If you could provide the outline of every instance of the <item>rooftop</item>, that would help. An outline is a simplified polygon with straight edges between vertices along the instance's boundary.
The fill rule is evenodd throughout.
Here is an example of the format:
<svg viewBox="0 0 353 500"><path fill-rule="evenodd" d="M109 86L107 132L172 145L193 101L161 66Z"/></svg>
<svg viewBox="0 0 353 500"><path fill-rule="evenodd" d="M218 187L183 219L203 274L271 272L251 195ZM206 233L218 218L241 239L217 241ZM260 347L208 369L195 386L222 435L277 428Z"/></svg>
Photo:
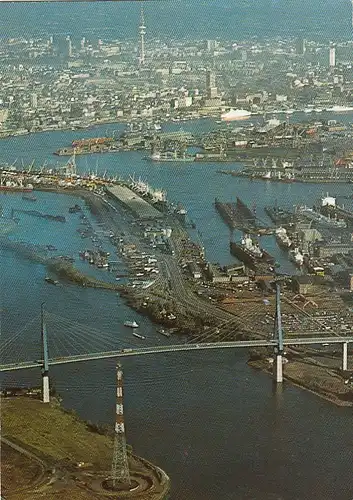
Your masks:
<svg viewBox="0 0 353 500"><path fill-rule="evenodd" d="M128 188L124 186L115 186L107 188L108 192L119 201L129 208L138 218L143 219L154 219L163 218L163 214L156 209L150 204L142 198L137 194Z"/></svg>

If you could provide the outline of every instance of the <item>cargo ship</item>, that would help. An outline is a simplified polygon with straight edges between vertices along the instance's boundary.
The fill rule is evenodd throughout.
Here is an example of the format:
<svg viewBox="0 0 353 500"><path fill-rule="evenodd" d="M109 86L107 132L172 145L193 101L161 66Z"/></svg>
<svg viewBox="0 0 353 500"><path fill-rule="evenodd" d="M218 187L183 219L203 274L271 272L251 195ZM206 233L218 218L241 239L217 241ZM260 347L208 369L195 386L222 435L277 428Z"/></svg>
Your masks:
<svg viewBox="0 0 353 500"><path fill-rule="evenodd" d="M72 145L73 148L90 147L94 146L95 145L110 144L114 142L116 140L112 137L98 137L94 138L90 138L78 140L73 141L71 145Z"/></svg>
<svg viewBox="0 0 353 500"><path fill-rule="evenodd" d="M71 156L75 154L78 155L95 153L110 152L117 150L119 150L119 144L116 138L109 137L100 137L96 138L90 138L72 141L71 147L66 147L58 150L53 154L60 156Z"/></svg>
<svg viewBox="0 0 353 500"><path fill-rule="evenodd" d="M285 250L289 250L293 244L292 240L288 237L286 229L282 227L279 227L275 232L275 238L277 243L279 247Z"/></svg>
<svg viewBox="0 0 353 500"><path fill-rule="evenodd" d="M246 110L242 109L231 109L231 110L221 115L221 121L226 121L244 120L249 119L252 113Z"/></svg>
<svg viewBox="0 0 353 500"><path fill-rule="evenodd" d="M180 156L175 152L167 152L163 153L154 153L147 157L145 157L146 160L156 162L194 162L195 160L195 156L184 154Z"/></svg>
<svg viewBox="0 0 353 500"><path fill-rule="evenodd" d="M243 239L238 243L231 241L230 244L230 252L241 261L248 267L256 271L257 266L261 264L267 264L271 266L275 264L275 259L265 250L261 248L258 243L253 241L249 236L250 235L245 235Z"/></svg>
<svg viewBox="0 0 353 500"><path fill-rule="evenodd" d="M32 192L33 188L32 184L23 185L22 183L11 181L4 181L1 177L0 180L0 191L17 192Z"/></svg>

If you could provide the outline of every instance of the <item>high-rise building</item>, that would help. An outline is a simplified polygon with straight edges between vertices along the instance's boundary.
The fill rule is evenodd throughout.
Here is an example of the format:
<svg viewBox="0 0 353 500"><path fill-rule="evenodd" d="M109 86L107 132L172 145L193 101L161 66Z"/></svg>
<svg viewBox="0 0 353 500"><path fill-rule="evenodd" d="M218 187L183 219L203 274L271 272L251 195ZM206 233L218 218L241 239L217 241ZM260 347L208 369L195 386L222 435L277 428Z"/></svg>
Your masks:
<svg viewBox="0 0 353 500"><path fill-rule="evenodd" d="M295 46L296 52L299 55L304 55L306 51L306 41L304 38L300 37L301 38L297 38Z"/></svg>
<svg viewBox="0 0 353 500"><path fill-rule="evenodd" d="M66 37L67 45L67 55L68 57L72 57L73 54L72 43L70 36L68 36Z"/></svg>
<svg viewBox="0 0 353 500"><path fill-rule="evenodd" d="M206 85L207 97L210 99L214 99L218 94L218 90L216 86L216 76L213 70L207 70L206 75Z"/></svg>
<svg viewBox="0 0 353 500"><path fill-rule="evenodd" d="M336 50L335 46L331 46L329 50L329 66L332 68L336 66Z"/></svg>
<svg viewBox="0 0 353 500"><path fill-rule="evenodd" d="M210 52L214 52L215 50L217 45L216 40L207 40L207 51Z"/></svg>
<svg viewBox="0 0 353 500"><path fill-rule="evenodd" d="M143 66L145 63L145 40L146 30L143 7L141 7L141 17L139 29L140 39L139 63L140 66Z"/></svg>
<svg viewBox="0 0 353 500"><path fill-rule="evenodd" d="M30 97L31 108L34 109L36 109L38 105L38 97L36 93L32 93Z"/></svg>

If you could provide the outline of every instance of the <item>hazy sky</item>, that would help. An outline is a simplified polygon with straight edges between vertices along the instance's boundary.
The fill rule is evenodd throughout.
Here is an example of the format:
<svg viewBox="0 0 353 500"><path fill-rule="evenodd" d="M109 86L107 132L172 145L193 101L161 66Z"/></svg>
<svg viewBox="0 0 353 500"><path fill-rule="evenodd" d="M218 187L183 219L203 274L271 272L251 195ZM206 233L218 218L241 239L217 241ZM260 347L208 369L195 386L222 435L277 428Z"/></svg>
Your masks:
<svg viewBox="0 0 353 500"><path fill-rule="evenodd" d="M219 37L232 39L257 35L262 36L295 35L302 33L309 37L324 36L331 38L337 37L352 38L351 7L351 0L156 0L145 2L146 23L149 36L163 36L209 38ZM34 3L5 3L0 0L0 36L15 36L19 34L64 33L80 36L96 35L105 38L135 36L139 16L140 2L122 1L108 2L100 0L95 3Z"/></svg>

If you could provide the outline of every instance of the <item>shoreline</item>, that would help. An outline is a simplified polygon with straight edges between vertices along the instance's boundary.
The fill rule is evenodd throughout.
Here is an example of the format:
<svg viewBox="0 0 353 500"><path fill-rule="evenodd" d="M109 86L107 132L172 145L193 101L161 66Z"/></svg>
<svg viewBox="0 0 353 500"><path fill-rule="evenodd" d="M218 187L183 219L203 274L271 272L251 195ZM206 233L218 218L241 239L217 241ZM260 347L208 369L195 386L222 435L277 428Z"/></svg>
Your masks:
<svg viewBox="0 0 353 500"><path fill-rule="evenodd" d="M171 321L166 318L161 318L153 308L153 300L150 307L144 306L146 295L151 295L151 290L142 291L139 297L134 290L121 285L115 285L116 289L127 305L136 311L147 316L156 326L162 326L173 329L173 335L188 335L191 329L196 335L202 332L202 325L196 322L200 319L200 315L188 318L189 323L185 323L179 319ZM289 375L284 367L284 377L292 383L329 401L339 406L353 406L353 402L340 402L338 396L325 394L324 391L317 390L319 388L312 389L309 381L306 385L297 377ZM91 206L88 202L96 195L88 190L71 188L67 189L49 187L51 188L42 188L38 191L54 192L58 194L64 194L74 196L84 200L88 205L92 215L99 218L100 214L100 206L95 206L96 213L92 213ZM264 360L260 361L252 361L250 355L248 363L251 366L267 373L271 373ZM316 370L319 371L320 367L316 366ZM219 308L220 312L225 309ZM313 377L313 373L308 376Z"/></svg>
<svg viewBox="0 0 353 500"><path fill-rule="evenodd" d="M286 373L286 365L283 365L283 378L294 386L311 393L320 398L339 407L353 407L353 395L352 391L345 391L338 394L348 394L351 393L351 402L349 399L345 400L340 398L339 395L328 391L324 389L325 384L330 377L324 378L324 375L318 375L318 380L316 380L316 387L312 387L308 384L304 384L298 377L293 374ZM272 371L265 359L254 360L250 358L247 363L250 367L268 374L272 377ZM293 366L297 364L305 365L304 364L294 360L289 363ZM301 374L305 376L305 367ZM314 368L316 365L309 365Z"/></svg>
<svg viewBox="0 0 353 500"><path fill-rule="evenodd" d="M3 399L3 433L2 440L5 447L3 454L4 464L10 462L10 468L4 468L2 478L4 493L15 500L25 497L29 500L37 498L38 491L44 492L45 498L54 499L59 491L63 491L66 498L75 498L81 492L80 499L99 498L121 498L132 499L137 498L153 500L167 500L171 484L170 478L165 471L148 460L136 454L131 447L127 445L131 481L137 482L137 487L129 491L113 492L103 488L102 483L110 476L115 434L113 426L93 423L82 418L73 410L62 407L59 397L52 397L51 403L44 405L40 400L24 397ZM29 475L26 481L20 480L21 475ZM51 441L47 439L48 434L52 436ZM96 453L91 453L93 446ZM34 463L37 469L33 471ZM87 449L87 441L90 445Z"/></svg>

